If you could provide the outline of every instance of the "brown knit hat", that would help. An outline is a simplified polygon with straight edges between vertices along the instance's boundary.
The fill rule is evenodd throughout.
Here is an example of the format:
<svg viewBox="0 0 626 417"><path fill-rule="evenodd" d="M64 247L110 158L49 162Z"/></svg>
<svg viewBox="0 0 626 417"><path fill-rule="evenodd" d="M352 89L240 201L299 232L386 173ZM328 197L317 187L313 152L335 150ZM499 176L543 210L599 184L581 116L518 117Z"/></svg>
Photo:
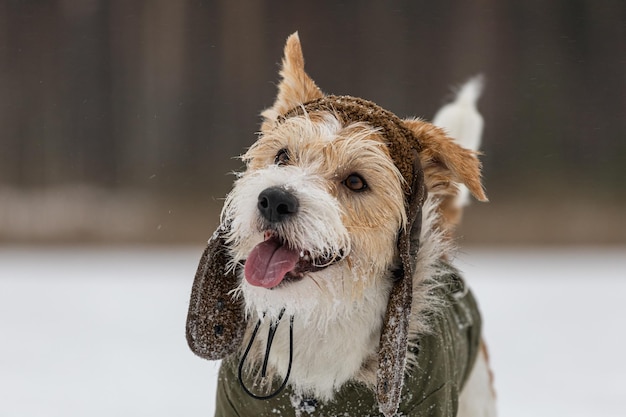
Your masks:
<svg viewBox="0 0 626 417"><path fill-rule="evenodd" d="M383 325L378 356L377 387L377 398L381 412L387 416L394 415L398 407L403 383L408 339L408 328L412 299L412 280L421 229L421 209L427 194L418 154L422 145L409 128L394 114L369 101L349 96L326 96L293 108L278 119L278 124L289 118L323 111L332 112L345 125L356 122L364 122L379 130L385 140L391 157L404 179L405 205L408 223L405 228L399 231L398 250L401 262L390 296ZM228 293L238 285L236 274L226 268L227 258L224 236L230 226L224 224L216 231L203 254L193 285L187 323L187 339L190 347L197 355L212 360L221 359L234 352L240 347L246 325L245 318L241 301L232 298Z"/></svg>
<svg viewBox="0 0 626 417"><path fill-rule="evenodd" d="M411 187L413 178L414 160L413 153L421 151L421 145L410 129L405 126L399 117L370 101L360 98L349 96L339 96L329 95L309 102L288 111L280 120L284 120L290 117L323 111L327 111L333 113L345 124L357 122L365 122L376 128L380 129L381 135L386 140L390 155L406 182L406 187ZM410 193L410 189L404 189Z"/></svg>

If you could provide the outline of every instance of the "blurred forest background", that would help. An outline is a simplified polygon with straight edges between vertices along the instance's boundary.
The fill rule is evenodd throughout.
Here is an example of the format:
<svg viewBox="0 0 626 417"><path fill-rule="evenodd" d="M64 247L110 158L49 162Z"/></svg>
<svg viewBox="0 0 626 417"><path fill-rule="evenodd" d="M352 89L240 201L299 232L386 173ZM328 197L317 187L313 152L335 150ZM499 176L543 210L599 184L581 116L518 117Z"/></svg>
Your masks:
<svg viewBox="0 0 626 417"><path fill-rule="evenodd" d="M217 226L219 209L241 163L235 158L254 142L260 120L258 113L273 102L284 40L294 30L300 33L309 74L325 92L360 96L374 101L401 116L417 115L429 119L451 95L452 87L481 72L486 76L486 90L478 105L486 121L483 144L485 184L491 203L470 206L461 230L462 244L625 244L626 235L626 2L622 0L591 0L363 1L109 0L0 0L0 243L189 243L201 245Z"/></svg>

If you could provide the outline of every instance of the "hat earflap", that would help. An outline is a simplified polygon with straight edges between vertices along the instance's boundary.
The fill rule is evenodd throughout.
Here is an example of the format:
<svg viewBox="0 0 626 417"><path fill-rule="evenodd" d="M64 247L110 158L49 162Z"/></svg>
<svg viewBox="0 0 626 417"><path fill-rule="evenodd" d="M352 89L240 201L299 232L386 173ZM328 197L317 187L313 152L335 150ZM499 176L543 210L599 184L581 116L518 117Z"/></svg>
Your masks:
<svg viewBox="0 0 626 417"><path fill-rule="evenodd" d="M411 186L411 193L407 202L407 227L399 232L398 249L401 262L400 269L391 291L382 328L378 357L377 383L376 394L380 410L387 417L395 415L399 405L404 379L408 341L409 320L411 311L413 288L413 276L419 248L422 219L422 207L426 197L426 189L424 181L424 174L420 164L417 152L413 150L413 178Z"/></svg>
<svg viewBox="0 0 626 417"><path fill-rule="evenodd" d="M246 326L246 322L242 300L233 296L232 292L239 284L235 268L227 268L229 256L225 237L230 226L222 224L214 233L202 255L194 280L191 295L187 319L186 330L188 345L195 354L205 359L214 360L222 359L238 350L242 342Z"/></svg>

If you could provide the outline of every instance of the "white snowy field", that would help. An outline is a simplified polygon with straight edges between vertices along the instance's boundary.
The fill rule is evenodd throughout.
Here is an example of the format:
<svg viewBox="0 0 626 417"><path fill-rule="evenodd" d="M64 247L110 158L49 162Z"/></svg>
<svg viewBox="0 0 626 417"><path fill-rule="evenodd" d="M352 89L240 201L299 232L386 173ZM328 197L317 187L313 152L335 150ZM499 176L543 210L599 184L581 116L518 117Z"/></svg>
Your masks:
<svg viewBox="0 0 626 417"><path fill-rule="evenodd" d="M184 249L98 248L4 248L0 248L0 417L157 416L212 416L217 365L195 357L187 348L184 330L188 298L196 264L203 248ZM458 263L481 303L498 391L500 415L506 417L527 416L608 417L625 416L626 388L626 248L605 249L471 250L459 256Z"/></svg>

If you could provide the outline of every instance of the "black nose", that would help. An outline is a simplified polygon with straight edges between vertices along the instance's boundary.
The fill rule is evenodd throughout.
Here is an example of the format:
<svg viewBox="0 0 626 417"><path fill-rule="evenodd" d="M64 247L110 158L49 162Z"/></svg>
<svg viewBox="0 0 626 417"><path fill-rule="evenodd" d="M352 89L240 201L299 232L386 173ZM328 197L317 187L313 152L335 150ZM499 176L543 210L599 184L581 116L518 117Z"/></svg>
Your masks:
<svg viewBox="0 0 626 417"><path fill-rule="evenodd" d="M297 212L298 208L298 200L293 194L279 187L271 187L266 189L259 194L257 207L264 218L273 223L277 223L285 221L286 219Z"/></svg>

